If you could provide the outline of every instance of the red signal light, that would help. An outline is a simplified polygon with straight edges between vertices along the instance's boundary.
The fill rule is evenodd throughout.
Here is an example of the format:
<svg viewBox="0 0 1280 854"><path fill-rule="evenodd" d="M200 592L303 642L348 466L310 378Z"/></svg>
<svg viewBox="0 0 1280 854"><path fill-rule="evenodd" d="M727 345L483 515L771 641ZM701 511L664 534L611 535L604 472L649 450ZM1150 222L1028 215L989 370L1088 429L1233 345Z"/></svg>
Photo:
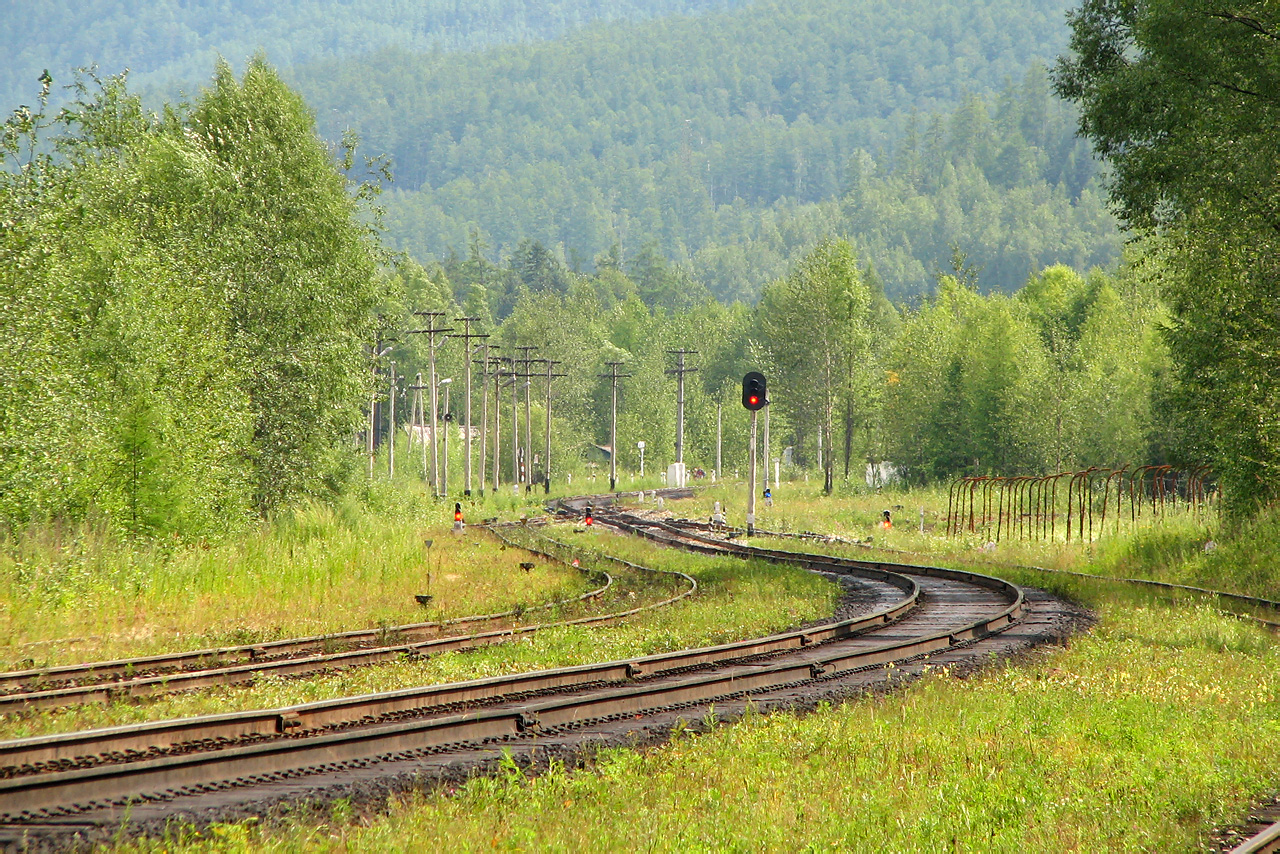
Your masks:
<svg viewBox="0 0 1280 854"><path fill-rule="evenodd" d="M593 526L593 514L591 505L587 505L585 511L585 526Z"/></svg>
<svg viewBox="0 0 1280 854"><path fill-rule="evenodd" d="M766 405L767 393L767 384L766 377L758 371L751 371L744 376L742 386L742 405L750 411L758 411Z"/></svg>
<svg viewBox="0 0 1280 854"><path fill-rule="evenodd" d="M459 523L463 522L463 514L460 503L455 503L455 508L454 519L455 523Z"/></svg>

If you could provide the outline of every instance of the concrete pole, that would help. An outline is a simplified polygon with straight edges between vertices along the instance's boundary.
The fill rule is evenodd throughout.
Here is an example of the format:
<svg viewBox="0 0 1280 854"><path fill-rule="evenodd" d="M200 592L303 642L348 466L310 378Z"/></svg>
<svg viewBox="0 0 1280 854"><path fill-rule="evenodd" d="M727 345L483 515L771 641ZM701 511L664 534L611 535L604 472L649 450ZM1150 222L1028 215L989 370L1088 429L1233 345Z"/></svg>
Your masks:
<svg viewBox="0 0 1280 854"><path fill-rule="evenodd" d="M489 360L489 346L486 339L483 346L482 369L481 387L482 391L482 424L479 475L480 487L480 494L484 495L484 488L487 464L488 408L487 384Z"/></svg>
<svg viewBox="0 0 1280 854"><path fill-rule="evenodd" d="M494 371L495 388L494 401L494 446L493 469L493 489L496 495L500 485L500 452L501 432L500 415L501 403L500 399L501 385L501 373L500 366L495 360Z"/></svg>
<svg viewBox="0 0 1280 854"><path fill-rule="evenodd" d="M549 494L551 481L551 469L550 465L551 449L551 428L552 424L551 413L551 383L553 376L553 368L556 363L548 358L547 366L545 409L546 421L546 431L544 457L544 494Z"/></svg>
<svg viewBox="0 0 1280 854"><path fill-rule="evenodd" d="M396 367L395 362L391 360L390 365L389 400L389 429L388 438L389 460L389 479L394 479L395 449L395 415L396 379Z"/></svg>
<svg viewBox="0 0 1280 854"><path fill-rule="evenodd" d="M437 498L441 496L438 473L439 469L439 456L437 428L439 414L438 407L438 393L436 371L436 357L433 332L429 339L429 375L430 397L430 427L429 431L432 451L431 456L431 478L433 493Z"/></svg>
<svg viewBox="0 0 1280 854"><path fill-rule="evenodd" d="M717 403L717 427L716 450L716 476L717 480L723 479L722 456L722 403Z"/></svg>
<svg viewBox="0 0 1280 854"><path fill-rule="evenodd" d="M447 420L444 427L443 448L444 458L441 473L441 495L448 496L448 471L449 467L448 450L448 438L450 430L450 424ZM451 379L445 381L445 403L444 407L446 416L450 411L450 407L449 403L450 399L451 383Z"/></svg>
<svg viewBox="0 0 1280 854"><path fill-rule="evenodd" d="M611 415L610 452L610 492L616 491L617 468L617 364L611 362L612 374Z"/></svg>
<svg viewBox="0 0 1280 854"><path fill-rule="evenodd" d="M678 383L677 414L676 462L683 463L684 412L685 395L684 390L684 378L685 374L684 354L682 350L678 355L678 365L677 369Z"/></svg>
<svg viewBox="0 0 1280 854"><path fill-rule="evenodd" d="M420 429L419 438L421 447L422 467L425 476L427 469L426 415L421 392L423 385L421 372L416 373L415 388L415 411L418 425Z"/></svg>
<svg viewBox="0 0 1280 854"><path fill-rule="evenodd" d="M513 473L512 482L518 486L522 482L520 465L519 426L519 376L516 362L513 358L512 364L513 378L512 382L513 396L512 424L513 430Z"/></svg>
<svg viewBox="0 0 1280 854"><path fill-rule="evenodd" d="M465 392L466 396L465 407L465 423L464 486L464 496L470 497L472 493L472 470L471 447L472 415L472 391L471 354L469 326L469 318L467 321L466 349L464 353L465 369Z"/></svg>

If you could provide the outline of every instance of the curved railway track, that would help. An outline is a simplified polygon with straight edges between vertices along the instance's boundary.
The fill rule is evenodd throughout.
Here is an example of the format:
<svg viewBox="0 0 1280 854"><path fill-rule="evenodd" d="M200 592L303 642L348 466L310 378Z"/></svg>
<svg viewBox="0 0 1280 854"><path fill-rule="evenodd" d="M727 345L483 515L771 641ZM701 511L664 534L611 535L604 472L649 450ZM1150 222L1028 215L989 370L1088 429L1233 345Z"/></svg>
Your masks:
<svg viewBox="0 0 1280 854"><path fill-rule="evenodd" d="M533 763L552 753L572 754L591 740L659 738L678 721L699 720L710 706L729 716L750 704L766 708L852 694L886 682L890 673L914 674L931 665L965 666L1062 636L1081 615L1067 605L988 576L954 570L786 552L715 539L706 532L610 511L596 518L615 529L693 551L787 564L843 577L862 594L863 608L857 615L777 635L698 649L270 710L0 743L0 845L38 836L58 848L74 838L114 833L126 815L141 833L177 816L196 821L241 816L326 793L333 797L371 786L381 793L491 764L505 753ZM571 548L525 526L519 536L540 538L544 550L562 555Z"/></svg>
<svg viewBox="0 0 1280 854"><path fill-rule="evenodd" d="M507 642L552 626L610 622L629 617L641 608L542 623L528 623L526 615L582 606L603 600L615 584L614 576L602 570L581 568L598 586L579 595L531 607L445 620L143 657L0 673L0 716L90 703L106 703L126 698L143 698L220 686L251 684L266 676L294 678L389 662L405 658L420 658ZM526 543L518 547L555 561L569 563ZM509 545L518 546L499 527L490 529ZM683 577L690 584L689 595L697 588L692 578ZM667 596L658 606L677 601Z"/></svg>

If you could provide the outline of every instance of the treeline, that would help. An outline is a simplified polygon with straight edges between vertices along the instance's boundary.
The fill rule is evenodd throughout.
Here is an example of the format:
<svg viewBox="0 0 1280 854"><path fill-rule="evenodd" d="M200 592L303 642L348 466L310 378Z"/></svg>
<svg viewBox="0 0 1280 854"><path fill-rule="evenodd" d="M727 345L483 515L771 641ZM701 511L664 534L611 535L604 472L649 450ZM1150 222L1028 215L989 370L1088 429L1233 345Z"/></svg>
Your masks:
<svg viewBox="0 0 1280 854"><path fill-rule="evenodd" d="M769 376L772 425L770 459L790 459L789 475L813 471L831 489L861 483L865 461L891 461L914 483L978 473L1033 474L1078 467L1135 464L1176 458L1178 436L1170 404L1169 355L1158 328L1166 318L1147 254L1139 254L1116 275L1095 270L1085 277L1062 265L1041 270L1014 295L980 294L981 275L958 254L932 297L913 309L896 308L886 298L871 264L846 241L825 239L785 276L767 285L757 306L726 305L678 288L679 274L655 251L630 265L604 255L590 275L564 269L537 243L526 242L499 267L477 251L428 270L409 263L395 275L402 315L387 311L387 338L414 324L410 306L480 318L475 328L490 334L491 353L509 357L525 346L536 347L532 357L563 361L553 387L554 458L560 471L603 459L593 448L609 439L609 362L621 362L618 457L624 471L639 468L637 441L645 441L648 465L662 467L674 459L675 423L674 349L694 349L686 402L685 462L714 469L717 422L724 425L723 468L730 474L745 467L746 414L737 399L744 372L759 368ZM465 369L461 342L447 342L439 351L439 377L453 377L454 414L462 412L457 381ZM424 369L426 343L417 337L394 346L389 355L404 373ZM505 317L498 321L489 297L492 290L515 294ZM664 290L683 295L681 304L647 305L644 297ZM533 423L543 424L543 383L534 379ZM397 401L398 424L410 417L409 396ZM504 423L510 418L510 397L503 397Z"/></svg>
<svg viewBox="0 0 1280 854"><path fill-rule="evenodd" d="M1082 267L1117 260L1115 230L1092 183L1096 170L1085 146L1074 139L1074 113L1050 96L1043 70L1023 80L1036 61L1047 62L1062 46L1065 3L1031 0L960 3L810 0L803 3L756 3L733 11L578 31L554 42L452 57L395 50L292 70L330 137L355 127L373 150L391 154L398 183L387 199L389 240L420 259L463 251L474 229L504 257L523 239L538 240L580 271L616 242L625 258L654 243L722 299L754 301L764 283L784 274L827 233L845 233L882 255L886 288L894 296L928 289L956 240L997 275L991 284L1011 290L1039 266L1060 261Z"/></svg>
<svg viewBox="0 0 1280 854"><path fill-rule="evenodd" d="M449 246L444 258L470 252L477 236L489 253L518 254L534 242L566 268L589 271L595 257L613 252L628 262L659 252L681 270L687 285L726 301L756 302L765 283L782 276L828 234L846 235L871 259L888 296L898 302L932 290L938 272L947 268L952 246L960 245L983 272L982 287L1007 292L1017 290L1034 270L1059 262L1083 270L1118 262L1121 240L1086 143L1075 136L1075 114L1051 93L1047 74L1038 67L988 101L972 96L952 113L907 117L901 140L874 155L860 148L850 157L838 197L810 204L783 197L764 207L741 200L714 206L698 181L675 181L692 197L654 205L644 216L660 226L642 242L604 244L588 259L566 242L577 220L561 221L553 207L573 192L573 181L552 162L541 167L564 178L566 183L509 184L495 197L486 191L447 199L456 227L503 217L511 234L523 234L509 245L493 244L486 229L472 226L462 242ZM430 194L391 193L388 208L389 237L397 243L422 248L421 235L432 233L409 213ZM617 232L592 226L593 247ZM530 221L548 226L516 231ZM601 222L613 215L600 208ZM624 183L630 179L620 173L613 178ZM403 240L406 230L420 238Z"/></svg>
<svg viewBox="0 0 1280 854"><path fill-rule="evenodd" d="M210 535L309 493L323 493L341 485L352 462L346 447L368 393L366 343L380 290L376 278L381 252L331 151L316 135L311 113L262 60L254 60L240 81L222 64L211 84L191 106L150 116L117 78L84 82L67 113L45 114L49 79L36 107L11 114L0 136L0 337L0 518L10 525L47 520L100 519L119 530L142 534Z"/></svg>

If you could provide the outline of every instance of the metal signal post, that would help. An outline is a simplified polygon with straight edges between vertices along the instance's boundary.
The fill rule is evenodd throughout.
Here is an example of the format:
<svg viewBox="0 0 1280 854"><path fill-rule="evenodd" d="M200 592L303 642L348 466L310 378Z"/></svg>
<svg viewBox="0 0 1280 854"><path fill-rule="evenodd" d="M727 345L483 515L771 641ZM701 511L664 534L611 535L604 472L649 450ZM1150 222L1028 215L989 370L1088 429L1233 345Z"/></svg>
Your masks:
<svg viewBox="0 0 1280 854"><path fill-rule="evenodd" d="M756 486L757 433L758 411L767 404L767 387L765 375L753 370L744 376L742 386L742 404L751 414L751 422L748 467L748 501L746 517L746 528L748 536L753 535L755 528Z"/></svg>

